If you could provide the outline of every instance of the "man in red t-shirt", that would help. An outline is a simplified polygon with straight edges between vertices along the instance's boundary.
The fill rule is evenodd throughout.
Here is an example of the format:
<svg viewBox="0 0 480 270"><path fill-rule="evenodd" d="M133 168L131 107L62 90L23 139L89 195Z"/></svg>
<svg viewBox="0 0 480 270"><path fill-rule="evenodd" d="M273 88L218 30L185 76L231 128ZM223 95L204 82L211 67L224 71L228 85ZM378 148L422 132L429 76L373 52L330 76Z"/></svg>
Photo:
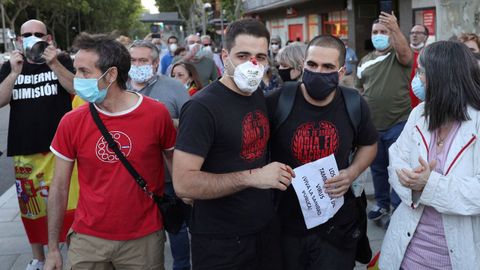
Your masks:
<svg viewBox="0 0 480 270"><path fill-rule="evenodd" d="M55 175L51 185L48 205L49 249L45 269L62 269L62 258L58 248L58 233L66 203L68 188L68 181L75 159L78 164L78 170L80 190L78 207L72 227L68 257L73 270L79 267L90 269L164 269L163 251L165 238L161 216L155 203L138 185L108 145L93 120L87 104L65 115L60 123L50 148L56 156L56 164ZM170 168L176 133L170 116L164 105L154 100L136 93L125 90L130 66L130 54L123 45L104 35L94 35L82 34L75 40L75 47L79 49L74 62L77 71L74 80L74 87L78 95L89 103L93 103L102 121L130 163L146 181L149 191L161 196L164 188L164 155Z"/></svg>
<svg viewBox="0 0 480 270"><path fill-rule="evenodd" d="M425 47L429 34L428 28L426 26L417 24L413 26L410 32L410 47L414 54L414 61L412 70L411 75L410 82L412 81L416 73L417 61L420 51ZM409 92L411 100L411 107L413 108L423 101L414 95L412 88L410 84L409 88Z"/></svg>

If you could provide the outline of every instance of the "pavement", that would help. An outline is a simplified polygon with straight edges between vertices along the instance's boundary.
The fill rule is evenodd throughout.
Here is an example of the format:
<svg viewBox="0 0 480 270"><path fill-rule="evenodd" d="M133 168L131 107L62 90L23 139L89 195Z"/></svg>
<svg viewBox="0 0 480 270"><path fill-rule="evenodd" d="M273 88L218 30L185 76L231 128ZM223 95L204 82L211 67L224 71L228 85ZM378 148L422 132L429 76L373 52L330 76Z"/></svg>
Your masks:
<svg viewBox="0 0 480 270"><path fill-rule="evenodd" d="M19 215L19 208L16 193L15 186L11 186L5 193L0 196L0 270L24 270L27 264L31 259L31 251L25 231ZM368 220L368 235L373 253L375 255L381 246L385 232L385 230ZM373 185L370 177L368 176L365 189L369 203L367 211L373 206ZM165 269L172 269L172 264L173 260L171 254L168 239L165 248ZM365 265L358 264L354 270L359 270L366 269ZM66 258L66 246L62 246L62 251L64 259Z"/></svg>

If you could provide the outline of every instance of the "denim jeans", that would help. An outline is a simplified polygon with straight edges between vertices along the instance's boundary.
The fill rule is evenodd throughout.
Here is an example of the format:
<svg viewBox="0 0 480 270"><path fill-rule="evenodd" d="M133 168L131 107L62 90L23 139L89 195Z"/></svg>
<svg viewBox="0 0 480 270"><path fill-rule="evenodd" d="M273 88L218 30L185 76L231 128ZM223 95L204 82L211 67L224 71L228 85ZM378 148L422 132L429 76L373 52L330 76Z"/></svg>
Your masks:
<svg viewBox="0 0 480 270"><path fill-rule="evenodd" d="M190 257L190 241L186 223L184 222L180 231L176 235L168 233L168 237L170 241L170 246L173 259L173 270L191 270ZM165 182L165 193L169 195L175 195L172 182Z"/></svg>
<svg viewBox="0 0 480 270"><path fill-rule="evenodd" d="M390 204L395 208L399 205L401 201L400 199L393 189L390 192L390 185L388 181L388 170L387 170L389 163L388 149L397 139L403 130L406 121L403 121L384 131L379 131L378 146L377 154L370 167L372 175L375 193L376 204L380 207L389 210L390 208Z"/></svg>

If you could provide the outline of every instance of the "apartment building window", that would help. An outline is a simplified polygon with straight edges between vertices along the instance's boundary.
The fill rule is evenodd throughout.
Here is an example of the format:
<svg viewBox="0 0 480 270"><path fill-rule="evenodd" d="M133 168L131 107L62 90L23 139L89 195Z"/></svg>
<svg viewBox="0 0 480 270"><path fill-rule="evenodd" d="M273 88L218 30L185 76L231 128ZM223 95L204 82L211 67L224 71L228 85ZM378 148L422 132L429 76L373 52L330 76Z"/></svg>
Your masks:
<svg viewBox="0 0 480 270"><path fill-rule="evenodd" d="M336 11L325 13L321 15L322 19L322 33L326 34L330 34L337 37L348 36L348 22L347 13L346 9L341 11Z"/></svg>

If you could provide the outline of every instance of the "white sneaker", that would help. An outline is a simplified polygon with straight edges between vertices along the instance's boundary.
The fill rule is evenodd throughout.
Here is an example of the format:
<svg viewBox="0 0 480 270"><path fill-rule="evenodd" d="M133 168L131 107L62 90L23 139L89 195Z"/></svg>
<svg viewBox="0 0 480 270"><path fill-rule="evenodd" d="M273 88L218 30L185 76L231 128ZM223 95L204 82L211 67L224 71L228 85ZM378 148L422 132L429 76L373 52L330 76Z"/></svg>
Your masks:
<svg viewBox="0 0 480 270"><path fill-rule="evenodd" d="M43 270L44 264L44 262L37 259L32 259L28 265L27 264L26 270Z"/></svg>

